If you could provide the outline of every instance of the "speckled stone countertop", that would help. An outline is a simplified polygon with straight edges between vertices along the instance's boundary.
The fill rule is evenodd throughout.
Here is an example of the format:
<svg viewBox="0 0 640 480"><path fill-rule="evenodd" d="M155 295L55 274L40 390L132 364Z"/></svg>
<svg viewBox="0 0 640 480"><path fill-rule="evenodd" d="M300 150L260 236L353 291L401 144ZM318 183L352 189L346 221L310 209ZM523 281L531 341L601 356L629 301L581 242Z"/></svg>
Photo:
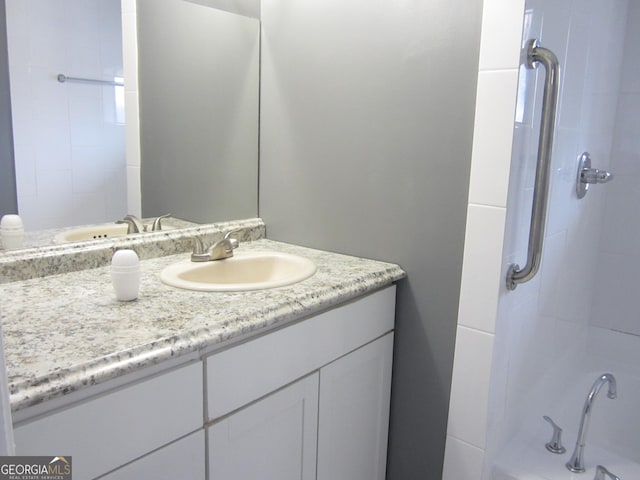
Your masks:
<svg viewBox="0 0 640 480"><path fill-rule="evenodd" d="M0 252L0 284L63 273L95 268L108 265L115 251L124 248L134 249L141 259L153 258L180 252L189 252L192 248L193 242L192 237L197 236L201 238L208 244L221 239L225 232L241 229L234 237L242 242L258 240L265 237L265 224L259 217L245 220L240 220L200 225L193 227L130 235L119 237L53 245Z"/></svg>
<svg viewBox="0 0 640 480"><path fill-rule="evenodd" d="M24 248L45 247L61 243L63 242L56 242L56 237L63 233L75 230L79 228L94 227L109 225L108 223L102 223L98 224L93 224L81 225L73 227L67 227L29 231L25 231L24 244ZM163 230L180 229L198 227L197 223L187 221L172 217L170 217L162 220L162 224ZM142 219L144 226L150 226L153 222L153 218Z"/></svg>
<svg viewBox="0 0 640 480"><path fill-rule="evenodd" d="M89 386L101 383L175 357L215 346L247 334L251 334L307 316L384 287L404 277L404 271L397 265L327 252L262 239L241 244L240 249L258 251L263 250L287 252L309 258L316 263L318 271L307 280L290 286L251 292L221 293L187 291L164 285L159 278L160 270L173 263L188 258L188 253L149 259L142 262L142 279L139 299L132 302L117 302L113 293L109 266L0 285L0 299L12 408L14 412Z"/></svg>

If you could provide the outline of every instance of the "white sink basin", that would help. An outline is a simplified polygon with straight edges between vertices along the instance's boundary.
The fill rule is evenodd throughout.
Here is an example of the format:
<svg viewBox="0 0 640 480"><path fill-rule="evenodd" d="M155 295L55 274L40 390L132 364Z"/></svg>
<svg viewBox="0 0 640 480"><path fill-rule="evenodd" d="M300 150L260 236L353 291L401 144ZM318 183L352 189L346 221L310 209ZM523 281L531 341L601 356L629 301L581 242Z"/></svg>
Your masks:
<svg viewBox="0 0 640 480"><path fill-rule="evenodd" d="M61 243L82 241L117 237L127 235L128 224L113 224L109 224L83 227L73 229L62 232L56 235L53 240L54 243Z"/></svg>
<svg viewBox="0 0 640 480"><path fill-rule="evenodd" d="M61 243L83 241L118 237L127 235L128 225L124 223L120 224L113 223L113 224L96 225L92 226L80 227L64 231L56 235L53 239L53 243ZM162 225L162 231L174 229L173 227ZM149 229L150 231L150 225L145 225Z"/></svg>
<svg viewBox="0 0 640 480"><path fill-rule="evenodd" d="M202 262L192 262L188 260L173 264L165 268L160 275L162 282L172 286L189 290L226 292L231 291L246 291L273 288L293 284L309 278L316 272L316 265L308 259L294 255L277 252L236 252L233 257L221 260Z"/></svg>

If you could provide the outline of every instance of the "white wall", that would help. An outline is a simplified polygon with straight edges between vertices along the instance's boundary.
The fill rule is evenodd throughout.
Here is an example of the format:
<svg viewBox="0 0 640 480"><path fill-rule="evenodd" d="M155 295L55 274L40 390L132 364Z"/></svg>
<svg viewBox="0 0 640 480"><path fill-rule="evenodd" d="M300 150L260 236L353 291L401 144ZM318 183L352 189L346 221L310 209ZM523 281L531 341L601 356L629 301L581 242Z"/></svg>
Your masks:
<svg viewBox="0 0 640 480"><path fill-rule="evenodd" d="M68 76L104 79L122 77L122 50L120 0L65 0L49 1L27 0L7 0L9 59L19 212L29 230L113 220L126 213L126 179L124 146L123 87L118 88L76 83L60 83L55 79L60 72Z"/></svg>
<svg viewBox="0 0 640 480"><path fill-rule="evenodd" d="M617 412L631 412L633 399L640 398L636 352L640 338L589 326L638 328L632 281L621 264L633 262L638 249L632 239L637 228L637 196L624 176L637 174L638 134L624 135L630 125L638 125L637 111L630 109L636 99L638 54L636 37L630 36L623 63L627 1L528 1L525 8L507 10L502 1L485 2L485 17L493 18L501 5L501 23L514 26L524 21L524 38L535 37L558 55L561 65L561 87L543 262L538 278L507 293L503 282L510 263L525 263L540 112L541 73L520 71L521 93L518 103L511 102L512 125L505 128L508 107L501 108L507 87L487 89L487 76L496 82L502 72L480 72L473 159L472 172L483 171L502 180L510 175L506 217L499 211L489 218L491 198L484 196L485 209L475 206L473 194L489 183L487 179L474 186L480 175L472 175L470 201L445 466L445 480L477 480L488 471L501 446L521 429L547 438L549 431L540 416L548 414L564 427L567 446L571 450L582 402L597 373L614 370L627 392L617 403L601 401L589 436L629 457L636 453L638 423ZM612 184L593 186L586 198L578 200L575 194L576 157L585 149L591 152L595 167L614 170L619 175ZM483 41L488 32L484 28L481 58L498 58L498 42ZM494 154L486 154L482 138L488 138ZM501 191L507 186L503 180L492 191ZM473 218L472 212L483 212L485 217ZM628 23L636 21L635 6ZM506 227L503 246L500 229ZM497 274L495 261L503 268ZM506 156L510 145L514 154ZM618 97L622 77L622 96Z"/></svg>

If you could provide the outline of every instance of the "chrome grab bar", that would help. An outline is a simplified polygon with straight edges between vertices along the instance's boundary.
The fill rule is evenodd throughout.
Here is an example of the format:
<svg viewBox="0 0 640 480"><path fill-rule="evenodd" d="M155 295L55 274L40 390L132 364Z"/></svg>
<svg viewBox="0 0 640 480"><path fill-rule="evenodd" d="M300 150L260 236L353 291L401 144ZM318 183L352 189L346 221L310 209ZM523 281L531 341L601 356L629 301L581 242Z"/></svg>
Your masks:
<svg viewBox="0 0 640 480"><path fill-rule="evenodd" d="M76 82L85 83L106 85L113 86L124 86L124 81L114 81L95 79L91 79L67 76L63 74L58 74L56 78L57 78L58 82L62 83L67 82Z"/></svg>
<svg viewBox="0 0 640 480"><path fill-rule="evenodd" d="M544 66L546 70L537 161L529 237L527 263L522 270L516 263L510 266L507 273L507 286L508 290L514 290L518 284L527 282L535 276L539 269L542 253L549 185L551 159L559 84L559 64L557 58L553 52L540 46L538 40L533 39L528 42L527 57L527 67L534 70L539 62Z"/></svg>

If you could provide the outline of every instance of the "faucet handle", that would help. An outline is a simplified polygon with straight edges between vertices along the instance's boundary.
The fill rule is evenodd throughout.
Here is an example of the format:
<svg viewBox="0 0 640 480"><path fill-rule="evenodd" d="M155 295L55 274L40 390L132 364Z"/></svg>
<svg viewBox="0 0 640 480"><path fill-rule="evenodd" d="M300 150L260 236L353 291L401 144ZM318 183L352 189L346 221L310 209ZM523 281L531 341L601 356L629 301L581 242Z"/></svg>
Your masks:
<svg viewBox="0 0 640 480"><path fill-rule="evenodd" d="M152 226L152 231L161 231L162 229L161 220L173 216L169 213L158 217L153 221Z"/></svg>
<svg viewBox="0 0 640 480"><path fill-rule="evenodd" d="M145 230L145 228L141 221L135 215L127 214L122 220L118 220L114 223L119 224L127 224L128 226L127 230L127 234L139 233L143 233Z"/></svg>
<svg viewBox="0 0 640 480"><path fill-rule="evenodd" d="M193 243L193 250L191 256L191 262L202 262L206 261L210 259L209 253L206 250L203 242L201 238L197 236L192 237Z"/></svg>
<svg viewBox="0 0 640 480"><path fill-rule="evenodd" d="M605 475L606 475L612 480L620 480L620 478L615 475L603 466L599 464L596 468L596 472L595 475L594 480L605 480Z"/></svg>
<svg viewBox="0 0 640 480"><path fill-rule="evenodd" d="M229 240L233 249L238 248L239 244L238 240L234 238L231 238L231 235L238 232L242 230L241 228L237 228L239 229L234 229L229 231L224 235L223 240Z"/></svg>
<svg viewBox="0 0 640 480"><path fill-rule="evenodd" d="M551 425L553 429L553 434L551 440L545 444L546 449L551 452L555 454L562 454L566 452L565 448L562 444L561 437L563 429L557 425L551 418L547 416L543 416L543 419Z"/></svg>

